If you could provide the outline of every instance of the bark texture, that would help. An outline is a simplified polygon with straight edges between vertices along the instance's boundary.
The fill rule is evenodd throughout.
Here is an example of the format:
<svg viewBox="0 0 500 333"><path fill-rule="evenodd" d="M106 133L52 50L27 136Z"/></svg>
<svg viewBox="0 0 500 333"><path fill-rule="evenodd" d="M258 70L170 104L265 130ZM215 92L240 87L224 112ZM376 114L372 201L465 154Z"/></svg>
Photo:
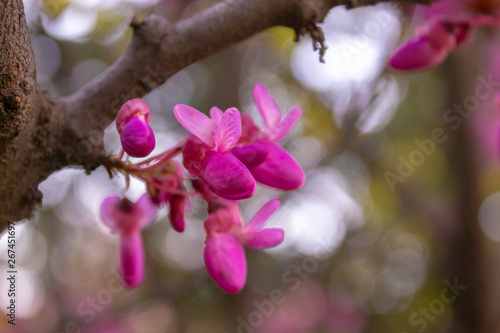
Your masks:
<svg viewBox="0 0 500 333"><path fill-rule="evenodd" d="M105 154L102 141L103 131L113 120L120 106L129 99L141 97L187 66L265 29L276 25L287 26L295 30L298 36L308 34L312 36L314 45L324 52L322 30L317 26L334 6L344 5L350 7L371 5L382 2L405 2L401 0L226 0L189 18L172 25L163 17L152 15L142 22L132 20L131 25L135 33L127 50L121 58L99 77L72 95L62 99L47 96L37 89L34 59L23 9L22 0L0 0L0 230L4 229L9 221L16 221L30 216L34 208L42 200L37 186L53 172L69 165L82 166L89 172L101 164ZM415 0L406 2L429 3L433 0Z"/></svg>

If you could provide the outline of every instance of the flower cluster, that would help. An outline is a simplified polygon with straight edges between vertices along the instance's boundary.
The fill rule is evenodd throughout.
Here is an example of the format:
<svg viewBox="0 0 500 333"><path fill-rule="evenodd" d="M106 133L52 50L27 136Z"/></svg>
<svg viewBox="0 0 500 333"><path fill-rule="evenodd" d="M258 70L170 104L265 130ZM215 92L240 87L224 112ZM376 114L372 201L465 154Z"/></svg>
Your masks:
<svg viewBox="0 0 500 333"><path fill-rule="evenodd" d="M496 15L494 8L487 9L480 7L478 1L462 0L441 0L430 6L425 13L427 19L423 25L417 30L416 36L403 43L392 55L389 61L389 65L393 68L402 71L420 70L433 68L443 62L449 54L464 45L472 39L472 31L475 26L484 25L500 25L500 16Z"/></svg>
<svg viewBox="0 0 500 333"><path fill-rule="evenodd" d="M111 174L122 173L127 179L131 176L140 179L145 183L147 190L136 203L124 197L113 195L106 198L101 204L101 217L106 226L120 236L120 256L122 277L125 285L132 288L140 284L143 280L144 264L141 230L154 220L157 210L164 206L169 206L169 218L173 229L182 233L185 229L185 216L189 206L189 197L198 197L208 202L208 216L204 222L204 228L207 234L203 254L205 265L210 276L225 292L236 293L243 288L246 278L246 261L243 246L259 249L275 246L283 241L284 231L278 228L261 228L280 205L277 199L270 200L245 226L240 212L239 201L253 196L258 183L275 189L288 191L298 189L303 185L305 178L303 170L290 154L277 143L284 138L302 115L301 107L295 107L283 117L279 108L264 85L256 84L253 90L253 95L265 128L259 128L250 115L232 107L224 111L216 107L211 108L210 117L187 105L177 105L174 109L175 118L189 133L186 140L160 154L137 163L132 163L124 158L125 153L133 157L147 157L155 147L154 133L149 125L151 118L148 106L141 99L133 99L124 104L118 113L116 123L123 149L119 157L110 157L106 166ZM195 192L188 192L183 184L188 178ZM179 155L182 157L182 165L173 159Z"/></svg>

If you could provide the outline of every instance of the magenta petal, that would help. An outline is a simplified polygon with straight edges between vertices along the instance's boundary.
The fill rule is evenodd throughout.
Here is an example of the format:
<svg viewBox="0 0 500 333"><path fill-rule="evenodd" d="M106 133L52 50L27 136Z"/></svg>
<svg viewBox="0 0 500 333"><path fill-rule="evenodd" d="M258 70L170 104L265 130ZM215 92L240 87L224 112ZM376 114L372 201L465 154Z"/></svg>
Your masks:
<svg viewBox="0 0 500 333"><path fill-rule="evenodd" d="M123 104L118 113L116 119L116 128L120 134L123 128L132 118L137 117L141 117L148 123L150 122L151 116L149 108L145 102L140 99L132 99Z"/></svg>
<svg viewBox="0 0 500 333"><path fill-rule="evenodd" d="M144 267L144 257L142 244L142 240L140 232L136 232L128 236L121 237L120 244L120 253L121 271L123 282L129 289L137 286L143 281Z"/></svg>
<svg viewBox="0 0 500 333"><path fill-rule="evenodd" d="M279 228L267 228L269 229L249 230L243 233L243 244L249 247L256 249L262 249L271 247L275 246L279 244L283 241L284 237L284 230Z"/></svg>
<svg viewBox="0 0 500 333"><path fill-rule="evenodd" d="M232 148L231 153L241 161L248 168L254 167L258 165L264 161L267 157L268 153L268 149L267 145L247 145L245 146L238 146Z"/></svg>
<svg viewBox="0 0 500 333"><path fill-rule="evenodd" d="M221 120L224 113L222 110L215 106L210 109L210 117L214 120L215 120L217 124L219 124Z"/></svg>
<svg viewBox="0 0 500 333"><path fill-rule="evenodd" d="M113 232L118 232L119 230L114 217L115 213L114 214L116 204L120 199L118 196L114 195L110 196L103 200L100 207L100 214L101 218L105 225L109 227Z"/></svg>
<svg viewBox="0 0 500 333"><path fill-rule="evenodd" d="M267 221L276 211L280 205L280 201L277 199L272 199L263 206L254 216L248 223L244 229L250 230L254 230L258 229L264 225Z"/></svg>
<svg viewBox="0 0 500 333"><path fill-rule="evenodd" d="M242 131L241 119L239 111L235 108L230 108L224 112L217 130L216 137L217 152L225 152L231 149L238 141L241 135Z"/></svg>
<svg viewBox="0 0 500 333"><path fill-rule="evenodd" d="M254 193L256 188L256 183L254 178L246 166L233 155L230 153L219 153L212 151L208 151L205 156L201 164L200 176L205 182L208 188L213 192L219 196L226 199L235 200L243 199L251 197Z"/></svg>
<svg viewBox="0 0 500 333"><path fill-rule="evenodd" d="M252 143L258 138L261 132L261 129L255 125L253 118L247 113L243 111L240 115L242 123L242 133L239 142L240 145L244 145Z"/></svg>
<svg viewBox="0 0 500 333"><path fill-rule="evenodd" d="M183 127L198 138L209 146L213 146L215 142L215 136L217 129L217 122L211 119L201 112L192 107L185 105L179 104L174 107L174 114L176 118Z"/></svg>
<svg viewBox="0 0 500 333"><path fill-rule="evenodd" d="M125 152L132 157L144 157L150 154L155 146L155 139L154 134L148 123L144 120L138 117L134 117L124 126L120 134L120 138L122 146Z"/></svg>
<svg viewBox="0 0 500 333"><path fill-rule="evenodd" d="M179 232L183 232L185 228L185 222L184 218L186 206L186 197L178 195L173 195L170 201L170 207L169 216L171 224L174 229Z"/></svg>
<svg viewBox="0 0 500 333"><path fill-rule="evenodd" d="M427 37L423 37L413 38L401 46L394 52L389 61L391 67L398 70L405 71L431 68L436 66L444 60L448 54L448 48L434 46Z"/></svg>
<svg viewBox="0 0 500 333"><path fill-rule="evenodd" d="M243 247L234 235L226 233L214 233L207 236L204 252L204 258L206 269L216 284L220 286L223 290L229 293L238 293L243 287L246 280L246 273L247 269L245 256Z"/></svg>
<svg viewBox="0 0 500 333"><path fill-rule="evenodd" d="M281 112L278 106L274 100L271 96L266 86L258 83L254 87L253 92L253 96L256 103L259 111L264 121L266 128L271 129L275 128L279 123L281 119Z"/></svg>
<svg viewBox="0 0 500 333"><path fill-rule="evenodd" d="M300 118L302 115L302 109L297 106L292 109L283 119L279 125L272 131L273 141L279 141L285 137Z"/></svg>
<svg viewBox="0 0 500 333"><path fill-rule="evenodd" d="M305 175L303 170L288 152L278 145L270 141L267 145L269 152L266 160L257 166L249 169L256 181L268 186L283 190L294 190L300 188L303 184L305 180Z"/></svg>
<svg viewBox="0 0 500 333"><path fill-rule="evenodd" d="M141 218L140 227L142 228L150 224L154 219L156 215L158 207L152 200L148 192L145 192L139 199L136 204L137 206L141 211Z"/></svg>
<svg viewBox="0 0 500 333"><path fill-rule="evenodd" d="M187 136L182 152L183 162L184 167L193 175L198 176L201 166L201 162L207 150L211 149L206 145L197 137L192 134Z"/></svg>

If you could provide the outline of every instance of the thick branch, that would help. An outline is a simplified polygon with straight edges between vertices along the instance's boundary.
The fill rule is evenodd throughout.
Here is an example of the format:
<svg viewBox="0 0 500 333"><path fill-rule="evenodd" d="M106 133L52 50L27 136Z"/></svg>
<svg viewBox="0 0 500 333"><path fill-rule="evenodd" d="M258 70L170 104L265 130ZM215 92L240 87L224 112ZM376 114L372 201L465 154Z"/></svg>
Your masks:
<svg viewBox="0 0 500 333"><path fill-rule="evenodd" d="M7 143L19 135L19 131L29 119L27 116L31 105L31 99L36 78L35 73L34 59L25 18L23 4L21 0L15 1L0 1L0 156L4 156Z"/></svg>
<svg viewBox="0 0 500 333"><path fill-rule="evenodd" d="M33 155L39 155L42 151L36 152L37 147L33 142L38 134L37 118L40 108L40 100L36 90L36 83L35 64L27 24L25 18L22 0L2 0L0 4L0 213L0 219L2 228L6 218L17 218L27 216L32 212L33 204L41 199L37 194L36 189L40 180L36 177L36 173L30 173L31 164Z"/></svg>
<svg viewBox="0 0 500 333"><path fill-rule="evenodd" d="M41 102L32 106L31 111L33 122L38 122L36 131L30 126L21 127L26 135L23 140L13 142L9 161L0 170L0 228L5 226L7 220L17 220L27 217L41 197L36 189L39 183L56 170L69 165L82 165L89 171L100 164L104 155L102 140L104 128L112 122L121 104L132 98L141 97L187 66L272 26L281 25L293 28L299 35L308 33L320 44L322 35L316 24L322 21L331 8L340 5L351 7L369 5L390 0L227 0L172 26L164 18L154 15L150 16L143 22L132 21L131 25L136 32L125 54L102 75L72 95L62 100L50 99L40 96ZM22 13L6 9L0 0L0 17L14 15L26 25ZM17 168L18 177L9 176L10 164L20 160L24 165ZM13 133L2 130L4 141L14 138ZM31 54L30 42L25 40L22 45L30 50L25 54ZM429 3L433 0L416 0L412 3ZM6 148L0 140L0 152ZM25 67L24 73L33 73ZM403 0L391 0L398 4Z"/></svg>

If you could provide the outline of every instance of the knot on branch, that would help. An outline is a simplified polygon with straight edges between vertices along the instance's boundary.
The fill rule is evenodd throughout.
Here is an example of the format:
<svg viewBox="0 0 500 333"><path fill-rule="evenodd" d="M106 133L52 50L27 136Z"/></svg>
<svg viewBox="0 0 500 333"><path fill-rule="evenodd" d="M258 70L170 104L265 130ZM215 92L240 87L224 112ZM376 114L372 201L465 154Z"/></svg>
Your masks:
<svg viewBox="0 0 500 333"><path fill-rule="evenodd" d="M172 25L166 18L156 14L150 14L147 18L143 20L133 17L130 24L134 31L134 37L137 37L143 41L143 42L152 44L154 43L159 44L166 38L170 35Z"/></svg>
<svg viewBox="0 0 500 333"><path fill-rule="evenodd" d="M324 58L327 48L325 44L325 36L323 30L318 25L311 23L313 24L309 24L297 31L296 32L297 36L296 41L298 41L301 36L307 34L311 35L313 47L313 51L319 51L319 58L320 62L325 63Z"/></svg>

